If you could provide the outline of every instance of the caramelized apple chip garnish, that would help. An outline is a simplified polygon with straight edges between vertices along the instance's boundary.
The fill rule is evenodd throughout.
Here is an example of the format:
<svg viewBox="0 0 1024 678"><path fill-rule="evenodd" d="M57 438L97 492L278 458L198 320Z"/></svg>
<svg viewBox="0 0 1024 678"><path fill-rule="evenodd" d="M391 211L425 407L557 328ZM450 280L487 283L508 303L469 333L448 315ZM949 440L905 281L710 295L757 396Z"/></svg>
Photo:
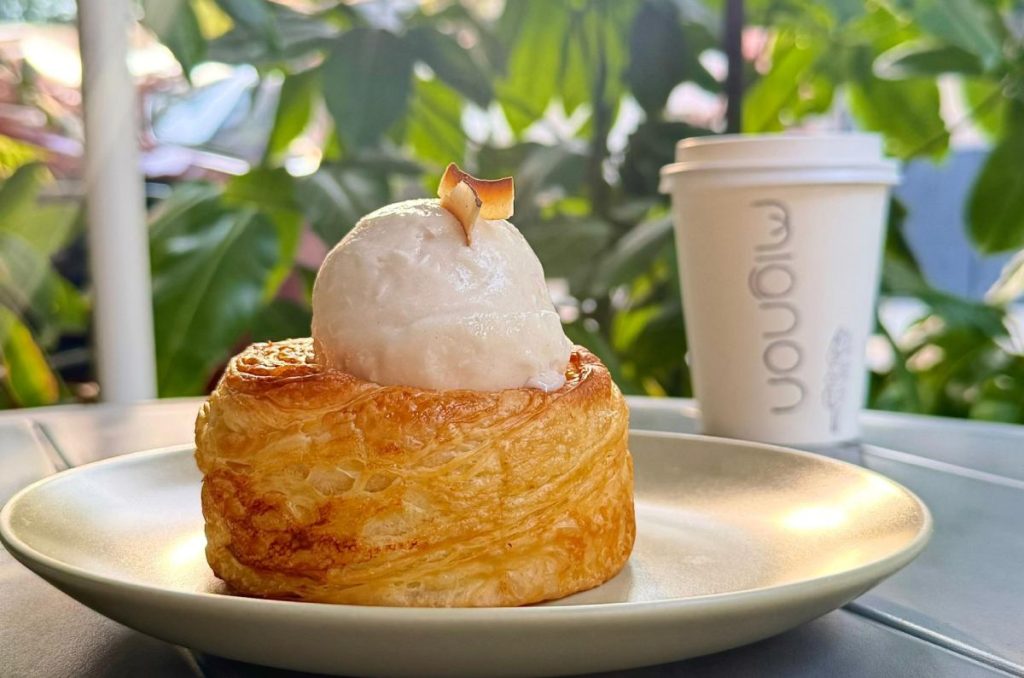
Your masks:
<svg viewBox="0 0 1024 678"><path fill-rule="evenodd" d="M477 202L479 210L478 215L485 219L507 219L513 215L514 195L514 183L512 177L493 180L478 179L461 170L454 162L447 167L438 188L438 195L441 199L441 204L458 217L467 233L468 244L473 222L467 223L460 214L469 216L472 210L467 206L463 206L468 200L466 191L462 191L463 197L455 199L455 208L447 206L446 202L451 202L453 195L461 184L469 188ZM455 211L461 207L462 212ZM476 215L472 215L474 223Z"/></svg>
<svg viewBox="0 0 1024 678"><path fill-rule="evenodd" d="M442 207L452 213L458 220L462 226L466 236L467 245L472 243L472 230L482 210L482 202L472 187L466 181L459 181L450 191L441 196L440 203Z"/></svg>

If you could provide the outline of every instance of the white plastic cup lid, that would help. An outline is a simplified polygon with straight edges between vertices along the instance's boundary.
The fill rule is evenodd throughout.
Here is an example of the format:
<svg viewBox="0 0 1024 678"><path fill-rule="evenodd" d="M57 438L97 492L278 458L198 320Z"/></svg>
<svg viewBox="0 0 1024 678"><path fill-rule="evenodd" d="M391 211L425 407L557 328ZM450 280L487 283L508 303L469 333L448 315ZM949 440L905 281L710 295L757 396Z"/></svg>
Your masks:
<svg viewBox="0 0 1024 678"><path fill-rule="evenodd" d="M828 171L832 182L847 172L852 181L891 184L899 183L898 163L884 156L881 137L871 133L809 134L728 135L687 138L676 143L675 162L660 169L663 180L670 175L711 172L748 170L760 173Z"/></svg>

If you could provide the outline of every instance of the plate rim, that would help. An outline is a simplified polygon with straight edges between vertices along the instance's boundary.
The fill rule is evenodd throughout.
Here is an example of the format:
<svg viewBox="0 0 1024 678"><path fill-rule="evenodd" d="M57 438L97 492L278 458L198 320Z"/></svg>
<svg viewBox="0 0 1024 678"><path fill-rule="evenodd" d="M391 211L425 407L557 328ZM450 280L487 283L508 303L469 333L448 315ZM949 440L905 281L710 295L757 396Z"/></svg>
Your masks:
<svg viewBox="0 0 1024 678"><path fill-rule="evenodd" d="M614 614L619 617L675 616L683 612L695 614L724 607L755 605L760 606L812 595L826 582L831 591L860 582L875 582L897 572L915 559L929 542L934 530L933 516L927 506L912 490L874 470L822 455L779 445L705 435L630 429L630 435L718 445L729 445L812 459L816 462L848 467L845 471L872 475L895 487L919 508L922 516L922 526L909 544L880 558L841 572L765 587L650 601L507 607L415 607L358 605L281 600L228 595L203 591L180 590L98 574L80 566L67 563L31 547L20 538L11 524L11 517L17 504L30 494L53 482L61 482L99 466L138 463L150 458L171 456L196 450L194 444L184 444L139 451L99 460L61 471L36 481L14 494L0 510L0 542L15 559L40 576L39 566L58 579L83 581L106 590L207 606L225 606L237 612L288 614L340 622L347 619L364 623L396 623L396 616L409 623L450 625L456 623L498 622L505 624L586 620L592 620L595 615Z"/></svg>

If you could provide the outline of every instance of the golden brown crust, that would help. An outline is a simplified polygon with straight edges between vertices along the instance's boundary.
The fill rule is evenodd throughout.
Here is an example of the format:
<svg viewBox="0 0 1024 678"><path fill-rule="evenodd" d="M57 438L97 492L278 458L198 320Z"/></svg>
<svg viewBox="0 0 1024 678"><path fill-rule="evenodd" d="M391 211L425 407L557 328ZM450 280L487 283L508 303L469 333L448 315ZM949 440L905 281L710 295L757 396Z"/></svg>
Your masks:
<svg viewBox="0 0 1024 678"><path fill-rule="evenodd" d="M215 573L239 592L250 595L355 604L423 606L474 606L519 605L560 597L598 585L618 572L630 554L634 537L631 460L627 448L628 413L623 399L600 360L579 346L572 353L565 386L551 394L529 388L493 392L425 390L398 386L384 387L318 366L310 339L253 345L234 358L196 423L197 464L204 475L202 498L208 544L207 557Z"/></svg>

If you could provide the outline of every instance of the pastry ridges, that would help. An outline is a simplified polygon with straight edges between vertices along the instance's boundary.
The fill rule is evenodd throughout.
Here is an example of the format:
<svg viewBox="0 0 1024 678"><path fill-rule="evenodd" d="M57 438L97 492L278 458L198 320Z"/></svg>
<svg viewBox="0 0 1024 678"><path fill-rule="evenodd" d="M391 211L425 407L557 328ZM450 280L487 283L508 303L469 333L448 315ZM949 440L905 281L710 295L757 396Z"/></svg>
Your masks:
<svg viewBox="0 0 1024 678"><path fill-rule="evenodd" d="M241 594L376 605L518 605L559 597L603 583L623 566L633 544L632 466L627 447L628 417L624 401L601 362L583 347L573 348L564 387L550 393L526 388L492 392L440 391L377 385L319 365L309 338L253 345L234 358L197 420L197 461L204 474L203 508L207 523L207 556L215 572Z"/></svg>

